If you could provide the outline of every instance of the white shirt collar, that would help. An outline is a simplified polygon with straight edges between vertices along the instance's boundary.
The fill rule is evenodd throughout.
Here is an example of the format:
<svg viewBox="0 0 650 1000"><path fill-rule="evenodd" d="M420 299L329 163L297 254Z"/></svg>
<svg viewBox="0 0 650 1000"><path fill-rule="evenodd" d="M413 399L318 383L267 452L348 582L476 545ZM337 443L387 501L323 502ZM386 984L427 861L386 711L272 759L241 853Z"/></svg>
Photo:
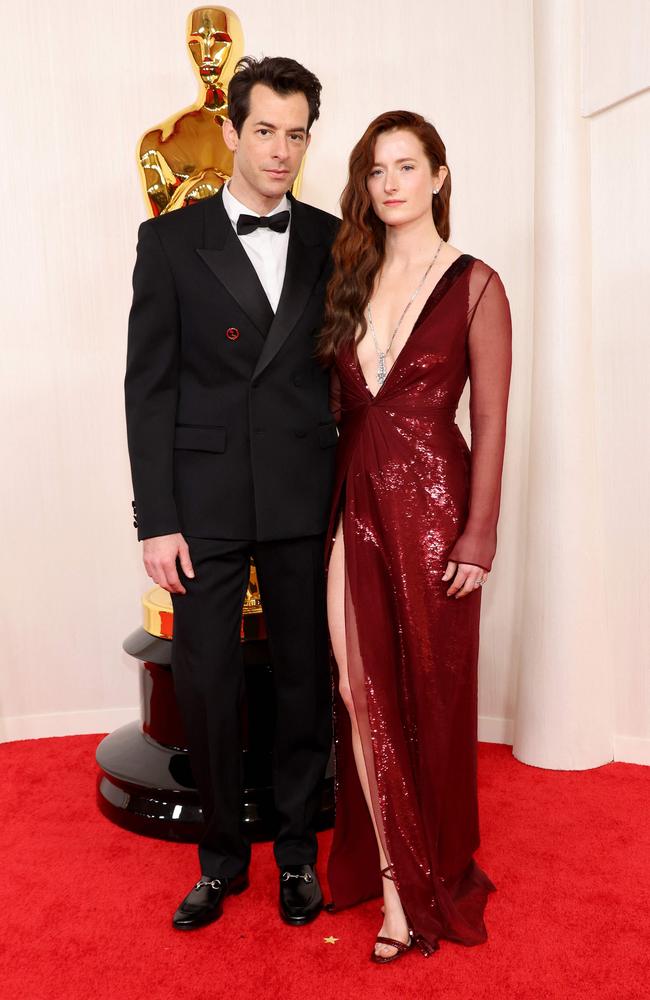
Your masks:
<svg viewBox="0 0 650 1000"><path fill-rule="evenodd" d="M234 228L236 228L238 219L241 214L245 214L260 217L259 213L247 207L232 195L229 189L229 181L223 187L223 203L227 214ZM266 214L270 216L286 210L290 210L289 200L285 194L279 204L271 211Z"/></svg>

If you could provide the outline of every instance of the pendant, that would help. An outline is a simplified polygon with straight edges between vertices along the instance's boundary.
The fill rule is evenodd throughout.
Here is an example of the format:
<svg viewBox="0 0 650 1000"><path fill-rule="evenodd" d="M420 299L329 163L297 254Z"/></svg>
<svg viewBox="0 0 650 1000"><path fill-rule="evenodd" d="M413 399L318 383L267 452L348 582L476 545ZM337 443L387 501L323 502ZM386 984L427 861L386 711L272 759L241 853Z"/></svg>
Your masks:
<svg viewBox="0 0 650 1000"><path fill-rule="evenodd" d="M377 381L380 387L384 384L386 378L385 357L385 353L380 352L379 357L377 375Z"/></svg>

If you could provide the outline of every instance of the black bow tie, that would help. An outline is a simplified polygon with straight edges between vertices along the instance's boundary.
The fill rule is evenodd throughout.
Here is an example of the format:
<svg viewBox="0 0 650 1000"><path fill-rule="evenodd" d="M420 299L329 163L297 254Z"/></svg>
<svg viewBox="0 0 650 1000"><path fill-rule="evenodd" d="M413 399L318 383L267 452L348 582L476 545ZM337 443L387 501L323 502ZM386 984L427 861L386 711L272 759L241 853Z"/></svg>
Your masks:
<svg viewBox="0 0 650 1000"><path fill-rule="evenodd" d="M247 235L259 228L268 228L275 232L285 233L287 229L290 219L290 213L288 210L269 216L261 217L243 214L239 215L237 223L237 235Z"/></svg>

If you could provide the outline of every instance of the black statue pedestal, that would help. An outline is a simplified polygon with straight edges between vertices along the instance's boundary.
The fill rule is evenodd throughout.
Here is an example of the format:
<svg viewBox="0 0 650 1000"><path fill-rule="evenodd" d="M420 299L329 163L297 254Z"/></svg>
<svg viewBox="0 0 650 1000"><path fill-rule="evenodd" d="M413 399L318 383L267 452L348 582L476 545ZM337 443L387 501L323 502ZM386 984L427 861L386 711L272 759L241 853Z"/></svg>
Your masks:
<svg viewBox="0 0 650 1000"><path fill-rule="evenodd" d="M124 650L140 662L141 720L123 726L104 738L97 748L96 757L100 770L97 789L98 805L103 814L120 826L145 835L176 841L197 842L202 834L202 815L180 718L175 702L170 664L173 615L170 602L164 592L156 588L143 598L146 628L137 628L123 643ZM246 683L246 697L243 712L244 795L242 805L242 823L250 840L272 840L277 827L272 784L272 749L275 711L273 680L261 608L244 615L242 626L242 646ZM330 764L323 785L319 829L331 827L334 814L333 760Z"/></svg>

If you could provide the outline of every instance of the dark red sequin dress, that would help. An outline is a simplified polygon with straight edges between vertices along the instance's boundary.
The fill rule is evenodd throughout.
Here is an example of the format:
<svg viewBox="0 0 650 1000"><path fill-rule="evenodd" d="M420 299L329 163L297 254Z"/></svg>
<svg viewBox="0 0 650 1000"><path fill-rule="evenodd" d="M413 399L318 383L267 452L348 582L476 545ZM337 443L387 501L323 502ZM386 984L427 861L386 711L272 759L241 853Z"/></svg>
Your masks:
<svg viewBox="0 0 650 1000"><path fill-rule="evenodd" d="M342 516L346 559L346 641L350 682L370 779L376 817L407 918L424 953L432 952L441 937L471 946L486 939L483 911L493 884L472 858L479 843L476 754L477 732L477 669L481 588L460 599L447 597L448 582L441 581L449 558L490 568L495 551L510 369L510 309L498 273L477 259L464 254L449 267L425 303L410 336L376 396L370 394L353 349L338 358L335 372L340 408L338 467L330 535ZM352 756L349 719L342 703L337 704L337 818L328 874L334 907L344 907L381 894L378 849ZM472 455L454 419L466 378L470 377Z"/></svg>

